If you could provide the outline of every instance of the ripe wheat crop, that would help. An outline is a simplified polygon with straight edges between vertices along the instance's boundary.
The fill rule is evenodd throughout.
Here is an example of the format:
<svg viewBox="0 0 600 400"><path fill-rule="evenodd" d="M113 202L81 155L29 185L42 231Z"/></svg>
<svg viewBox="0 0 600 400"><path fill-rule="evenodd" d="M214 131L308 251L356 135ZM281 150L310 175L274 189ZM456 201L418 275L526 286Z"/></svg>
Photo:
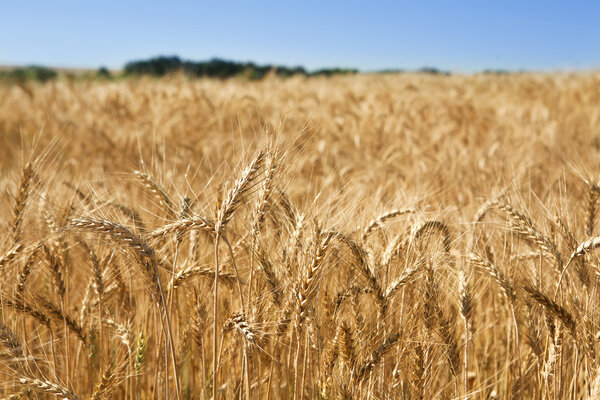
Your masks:
<svg viewBox="0 0 600 400"><path fill-rule="evenodd" d="M267 78L261 81L190 79L177 75L159 80L81 81L57 80L44 84L0 85L0 394L3 398L128 399L600 399L600 308L598 204L600 192L600 74L580 73L438 76L414 74L341 76L328 78Z"/></svg>

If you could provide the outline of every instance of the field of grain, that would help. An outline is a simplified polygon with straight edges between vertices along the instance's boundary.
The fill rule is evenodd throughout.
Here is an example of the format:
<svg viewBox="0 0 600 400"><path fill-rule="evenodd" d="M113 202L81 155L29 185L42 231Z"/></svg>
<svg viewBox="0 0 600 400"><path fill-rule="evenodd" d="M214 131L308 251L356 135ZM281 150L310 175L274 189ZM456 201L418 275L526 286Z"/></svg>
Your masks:
<svg viewBox="0 0 600 400"><path fill-rule="evenodd" d="M179 76L159 80L71 81L0 86L0 310L0 393L4 398L129 399L542 399L600 399L600 309L597 212L600 195L600 74L541 74L442 76L414 74L247 80L192 80Z"/></svg>

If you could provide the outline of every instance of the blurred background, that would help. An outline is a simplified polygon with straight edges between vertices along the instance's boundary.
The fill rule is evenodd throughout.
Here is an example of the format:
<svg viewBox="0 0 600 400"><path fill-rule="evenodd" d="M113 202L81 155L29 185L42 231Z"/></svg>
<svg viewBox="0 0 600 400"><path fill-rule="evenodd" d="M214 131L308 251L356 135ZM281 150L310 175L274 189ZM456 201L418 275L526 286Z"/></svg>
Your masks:
<svg viewBox="0 0 600 400"><path fill-rule="evenodd" d="M86 2L61 0L52 2L40 1L3 2L0 11L0 62L3 77L50 79L58 73L85 74L104 77L127 74L163 74L182 70L190 75L226 77L241 75L251 78L260 78L271 71L280 75L418 71L445 73L544 71L592 69L600 67L600 3L592 1L520 1L488 2L466 1L457 2L435 1L414 2L402 1L327 1L282 2L278 1L173 2L119 1Z"/></svg>

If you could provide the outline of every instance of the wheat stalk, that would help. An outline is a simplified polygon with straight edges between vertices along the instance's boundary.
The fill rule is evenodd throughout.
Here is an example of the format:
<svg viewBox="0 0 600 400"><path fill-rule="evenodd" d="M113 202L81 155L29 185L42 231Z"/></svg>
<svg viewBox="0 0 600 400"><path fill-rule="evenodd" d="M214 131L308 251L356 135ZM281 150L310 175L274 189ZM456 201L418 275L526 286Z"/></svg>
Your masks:
<svg viewBox="0 0 600 400"><path fill-rule="evenodd" d="M154 250L147 244L143 238L135 234L125 227L116 223L104 220L95 220L87 218L70 219L70 224L72 228L80 230L96 232L110 236L116 241L125 244L137 253L140 257L140 262L143 271L146 275L151 284L150 291L153 299L165 315L166 325L165 329L168 333L169 343L172 357L173 368L175 373L176 393L178 399L180 391L174 343L170 325L171 325L170 319L161 281L158 272L158 264ZM161 317L161 323L165 323Z"/></svg>

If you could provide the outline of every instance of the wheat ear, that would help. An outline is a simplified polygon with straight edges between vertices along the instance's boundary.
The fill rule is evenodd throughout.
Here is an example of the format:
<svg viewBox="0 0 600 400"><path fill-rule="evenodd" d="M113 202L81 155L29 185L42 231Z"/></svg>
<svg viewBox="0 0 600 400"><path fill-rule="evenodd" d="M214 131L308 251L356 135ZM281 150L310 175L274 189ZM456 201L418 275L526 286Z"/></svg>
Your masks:
<svg viewBox="0 0 600 400"><path fill-rule="evenodd" d="M236 181L232 189L228 192L227 196L223 201L219 210L217 221L215 229L219 235L231 219L239 206L243 197L249 190L251 188L251 184L257 176L260 169L264 163L265 160L268 153L261 151L253 160L242 172L241 176Z"/></svg>
<svg viewBox="0 0 600 400"><path fill-rule="evenodd" d="M416 212L416 210L412 208L406 209L397 209L386 212L378 216L374 219L367 225L363 231L362 240L366 240L370 233L376 229L382 226L384 222L390 219L400 216Z"/></svg>
<svg viewBox="0 0 600 400"><path fill-rule="evenodd" d="M380 344L358 368L355 377L356 382L359 383L363 381L369 374L381 361L384 356L395 347L400 337L401 336L397 333L389 336Z"/></svg>
<svg viewBox="0 0 600 400"><path fill-rule="evenodd" d="M591 237L594 233L595 221L597 214L597 204L600 197L600 189L597 185L590 181L586 181L587 188L586 209L586 234Z"/></svg>
<svg viewBox="0 0 600 400"><path fill-rule="evenodd" d="M415 232L414 236L414 240L417 241L421 239L426 235L428 235L437 232L441 234L444 251L449 256L451 250L452 240L449 227L443 222L435 220L430 220L423 223Z"/></svg>
<svg viewBox="0 0 600 400"><path fill-rule="evenodd" d="M575 259L582 256L588 252L597 249L600 245L600 235L589 239L579 245L575 251L571 254L569 259L567 263L567 267Z"/></svg>
<svg viewBox="0 0 600 400"><path fill-rule="evenodd" d="M320 269L325 255L333 236L333 233L325 233L322 239L320 230L317 231L318 244L311 262L308 268L307 274L301 282L297 295L298 307L298 327L301 327L303 321L306 317L305 311L313 281L315 280Z"/></svg>
<svg viewBox="0 0 600 400"><path fill-rule="evenodd" d="M470 326L472 314L472 297L470 285L464 271L460 269L458 280L459 286L458 290L459 298L459 305L460 311L464 324L465 337L464 358L464 388L465 398L468 398L469 386L468 374L469 370L468 355Z"/></svg>
<svg viewBox="0 0 600 400"><path fill-rule="evenodd" d="M173 203L170 198L166 192L148 173L137 170L133 171L133 173L142 183L157 199L166 212L168 216L172 218L176 217L175 207L174 209Z"/></svg>
<svg viewBox="0 0 600 400"><path fill-rule="evenodd" d="M0 322L0 345L9 351L12 357L18 360L23 358L24 356L23 348L21 344L14 333L2 322Z"/></svg>
<svg viewBox="0 0 600 400"><path fill-rule="evenodd" d="M358 269L366 279L371 293L375 298L376 302L381 309L385 309L385 293L375 274L369 264L367 252L354 240L349 236L342 233L336 232L334 238L347 246L351 252L358 264Z"/></svg>
<svg viewBox="0 0 600 400"><path fill-rule="evenodd" d="M7 252L4 256L0 257L0 268L2 268L9 264L12 260L13 260L22 252L25 247L21 244L19 243Z"/></svg>
<svg viewBox="0 0 600 400"><path fill-rule="evenodd" d="M215 223L208 218L198 217L194 217L192 218L186 218L164 226L151 232L148 236L153 239L159 239L170 234L182 235L191 230L198 230L208 232L215 232Z"/></svg>
<svg viewBox="0 0 600 400"><path fill-rule="evenodd" d="M223 326L223 333L227 332L233 329L237 330L247 342L252 343L252 344L256 342L258 336L257 332L246 319L243 314L239 313L227 319Z"/></svg>
<svg viewBox="0 0 600 400"><path fill-rule="evenodd" d="M66 388L56 383L46 380L41 380L27 377L23 377L18 380L20 384L36 391L42 393L59 396L62 400L79 400L78 396Z"/></svg>
<svg viewBox="0 0 600 400"><path fill-rule="evenodd" d="M142 269L151 284L151 294L153 299L159 308L164 313L165 319L161 318L161 322L168 334L176 385L176 395L178 399L180 395L180 383L179 383L174 341L171 330L171 323L162 285L158 271L158 262L154 251L141 236L135 234L125 227L116 223L104 220L95 220L87 218L77 218L69 220L72 228L87 231L96 232L107 235L117 242L124 243L138 254Z"/></svg>
<svg viewBox="0 0 600 400"><path fill-rule="evenodd" d="M19 243L21 239L23 218L24 212L29 195L31 182L34 175L34 171L32 162L28 162L23 170L23 174L13 210L13 219L11 229L15 243Z"/></svg>
<svg viewBox="0 0 600 400"><path fill-rule="evenodd" d="M514 304L516 300L516 293L515 289L513 285L498 268L486 259L476 254L472 253L470 256L470 260L472 264L480 268L492 277L496 283L500 286L504 294L511 303Z"/></svg>
<svg viewBox="0 0 600 400"><path fill-rule="evenodd" d="M118 382L117 377L118 379L117 371L115 371L115 367L113 362L110 362L103 373L102 377L100 381L96 387L92 396L90 400L103 400L112 398L111 394L114 390Z"/></svg>
<svg viewBox="0 0 600 400"><path fill-rule="evenodd" d="M66 291L65 284L60 267L60 263L58 259L50 249L44 244L42 247L51 272L56 292L61 300L63 299Z"/></svg>
<svg viewBox="0 0 600 400"><path fill-rule="evenodd" d="M415 264L408 268L404 270L400 276L390 284L388 288L385 293L385 298L388 302L392 296L401 288L411 282L414 278L423 268L426 264L425 259L419 259Z"/></svg>
<svg viewBox="0 0 600 400"><path fill-rule="evenodd" d="M223 233L226 226L233 217L234 213L241 203L242 198L249 190L251 186L251 182L255 179L266 158L266 153L262 150L242 172L241 176L236 181L232 189L228 192L227 196L223 201L217 212L217 220L215 224L215 232L216 236L214 249L215 257L214 297L213 314L213 394L213 398L217 400L217 389L218 383L217 379L218 367L217 363L218 343L218 334L219 330L218 323L218 303L219 298L218 294L219 282L219 241Z"/></svg>
<svg viewBox="0 0 600 400"><path fill-rule="evenodd" d="M557 248L556 244L540 232L531 219L508 203L501 200L497 200L492 204L497 208L505 212L509 218L513 230L528 242L535 245L542 250L554 256L560 274L562 271L562 260L561 255Z"/></svg>
<svg viewBox="0 0 600 400"><path fill-rule="evenodd" d="M526 284L523 288L529 295L534 300L542 306L547 311L549 315L558 320L567 328L571 335L575 340L577 339L576 322L572 314L563 307L534 287Z"/></svg>
<svg viewBox="0 0 600 400"><path fill-rule="evenodd" d="M87 343L86 336L82 328L77 321L68 315L63 312L60 308L53 303L47 299L43 297L38 295L36 299L46 310L51 318L53 318L60 322L64 322L66 325L82 342L85 346Z"/></svg>
<svg viewBox="0 0 600 400"><path fill-rule="evenodd" d="M32 317L40 323L50 329L50 320L48 316L37 308L35 308L24 302L24 301L20 296L13 300L6 298L1 299L5 305L12 308L16 311L30 316Z"/></svg>
<svg viewBox="0 0 600 400"><path fill-rule="evenodd" d="M196 276L200 276L210 278L214 278L215 273L213 268L208 267L203 265L194 265L187 267L183 268L176 272L171 281L171 288L175 289L181 286L186 281ZM224 272L220 272L218 276L219 280L228 285L234 285L238 281L238 277L234 274Z"/></svg>

